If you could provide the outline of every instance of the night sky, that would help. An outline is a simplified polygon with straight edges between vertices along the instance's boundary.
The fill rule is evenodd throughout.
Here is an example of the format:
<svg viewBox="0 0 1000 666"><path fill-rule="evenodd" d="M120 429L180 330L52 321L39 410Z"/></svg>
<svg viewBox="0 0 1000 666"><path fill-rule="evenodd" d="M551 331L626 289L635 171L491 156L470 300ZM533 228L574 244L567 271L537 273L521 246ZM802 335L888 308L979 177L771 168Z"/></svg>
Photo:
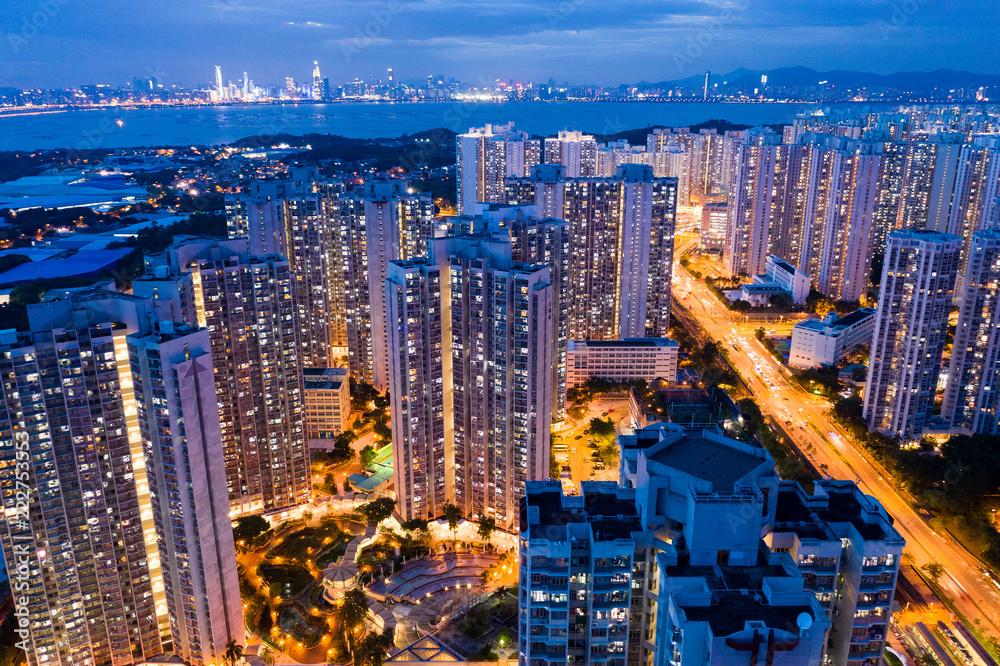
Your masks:
<svg viewBox="0 0 1000 666"><path fill-rule="evenodd" d="M90 83L121 84L154 75L163 85L206 86L212 81L214 64L222 66L224 79L237 81L245 70L257 84L283 84L285 75L308 81L315 59L334 85L358 77L370 83L386 77L386 67L394 68L397 80L417 81L432 73L459 78L465 86L496 79L604 84L681 79L711 70L722 75L740 67L754 70L801 65L819 70L848 69L881 73L949 68L984 73L1000 73L1000 25L996 0L568 0L513 1L457 0L322 1L296 0L3 0L0 4L0 85L23 88L72 87Z"/></svg>

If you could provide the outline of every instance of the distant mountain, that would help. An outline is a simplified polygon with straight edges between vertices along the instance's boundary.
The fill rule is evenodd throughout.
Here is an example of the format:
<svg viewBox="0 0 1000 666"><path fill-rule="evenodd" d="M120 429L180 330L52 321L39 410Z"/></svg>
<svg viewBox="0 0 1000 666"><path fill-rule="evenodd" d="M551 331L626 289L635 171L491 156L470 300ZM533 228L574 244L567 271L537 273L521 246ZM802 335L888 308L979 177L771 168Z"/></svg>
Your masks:
<svg viewBox="0 0 1000 666"><path fill-rule="evenodd" d="M898 72L886 75L846 70L821 72L805 67L787 67L760 71L739 69L724 75L712 74L709 79L712 85L725 83L746 88L759 87L762 75L767 74L768 86L789 87L801 87L814 86L823 80L838 88L852 89L885 87L913 93L923 93L935 90L948 90L958 88L977 88L981 86L1000 86L1000 75L951 70L937 70L929 72ZM656 88L679 86L697 89L703 86L704 74L646 85Z"/></svg>

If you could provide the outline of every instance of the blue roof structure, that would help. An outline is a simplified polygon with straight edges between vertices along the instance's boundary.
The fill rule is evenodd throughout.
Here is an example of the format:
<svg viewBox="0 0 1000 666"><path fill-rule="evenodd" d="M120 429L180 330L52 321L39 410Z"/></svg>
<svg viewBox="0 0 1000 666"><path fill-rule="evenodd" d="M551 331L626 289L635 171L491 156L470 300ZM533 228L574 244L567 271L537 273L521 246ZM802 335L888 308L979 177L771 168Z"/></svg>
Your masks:
<svg viewBox="0 0 1000 666"><path fill-rule="evenodd" d="M45 278L74 277L85 277L98 274L132 252L133 248L118 248L109 250L84 250L66 258L24 263L0 274L0 285L14 285Z"/></svg>

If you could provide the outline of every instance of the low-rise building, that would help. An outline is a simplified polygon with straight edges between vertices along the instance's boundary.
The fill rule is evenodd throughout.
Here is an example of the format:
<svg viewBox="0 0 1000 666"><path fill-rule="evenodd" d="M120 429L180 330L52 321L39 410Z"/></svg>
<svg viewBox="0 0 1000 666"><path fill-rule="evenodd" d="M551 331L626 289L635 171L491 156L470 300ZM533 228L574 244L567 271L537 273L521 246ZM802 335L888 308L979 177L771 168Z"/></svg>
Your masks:
<svg viewBox="0 0 1000 666"><path fill-rule="evenodd" d="M837 365L846 354L859 345L869 346L872 341L876 320L874 308L861 308L839 319L836 312L831 312L823 319L810 319L799 322L793 326L789 362L791 367L808 368Z"/></svg>
<svg viewBox="0 0 1000 666"><path fill-rule="evenodd" d="M766 261L764 274L757 274L753 276L751 283L741 285L740 292L740 298L749 302L756 307L768 305L771 296L778 294L787 294L794 304L801 304L806 302L810 291L811 281L809 277L787 262L771 254Z"/></svg>
<svg viewBox="0 0 1000 666"><path fill-rule="evenodd" d="M592 376L613 381L629 381L641 379L651 382L657 379L663 379L672 384L677 382L679 343L667 338L627 338L620 340L594 340L572 341L568 342L567 384L570 388L582 385Z"/></svg>
<svg viewBox="0 0 1000 666"><path fill-rule="evenodd" d="M308 439L333 439L347 428L350 411L350 400L348 370L344 368L303 368L306 435Z"/></svg>

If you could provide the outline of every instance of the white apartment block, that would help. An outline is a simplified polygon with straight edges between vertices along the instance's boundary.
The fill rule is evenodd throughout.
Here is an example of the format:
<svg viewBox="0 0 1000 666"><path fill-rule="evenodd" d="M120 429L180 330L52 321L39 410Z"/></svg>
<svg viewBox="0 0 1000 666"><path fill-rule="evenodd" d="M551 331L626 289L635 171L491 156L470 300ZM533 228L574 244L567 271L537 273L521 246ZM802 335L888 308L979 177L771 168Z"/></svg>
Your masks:
<svg viewBox="0 0 1000 666"><path fill-rule="evenodd" d="M677 342L666 338L628 338L617 341L569 341L568 358L567 387L577 387L583 385L589 377L594 377L615 381L629 381L641 379L651 382L657 379L663 379L673 385L676 381L678 364L679 346Z"/></svg>

